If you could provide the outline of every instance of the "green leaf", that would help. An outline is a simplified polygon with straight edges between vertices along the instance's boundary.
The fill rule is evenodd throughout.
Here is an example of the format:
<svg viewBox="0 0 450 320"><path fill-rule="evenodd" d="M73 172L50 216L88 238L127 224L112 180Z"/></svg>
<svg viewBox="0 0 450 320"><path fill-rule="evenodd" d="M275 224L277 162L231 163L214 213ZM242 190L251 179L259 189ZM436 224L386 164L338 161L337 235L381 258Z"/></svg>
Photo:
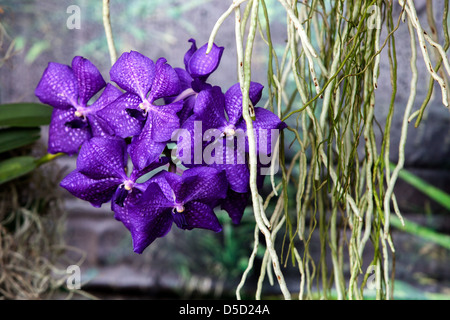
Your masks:
<svg viewBox="0 0 450 320"><path fill-rule="evenodd" d="M0 184L7 182L22 176L33 171L36 167L36 163L34 158L30 156L19 156L21 157L16 157L5 160L0 163Z"/></svg>
<svg viewBox="0 0 450 320"><path fill-rule="evenodd" d="M422 179L410 172L404 169L399 171L399 177L403 180L435 201L450 211L450 195L442 190L434 186ZM391 170L395 170L395 164L390 163Z"/></svg>
<svg viewBox="0 0 450 320"><path fill-rule="evenodd" d="M414 222L408 220L404 218L404 226L397 216L392 216L390 219L392 225L399 229L412 234L420 237L428 241L430 241L440 245L446 249L450 250L450 235L440 233L430 228L426 227Z"/></svg>
<svg viewBox="0 0 450 320"><path fill-rule="evenodd" d="M4 104L0 105L0 126L13 127L34 127L44 125L49 125L53 108L47 105L38 103L28 103L18 103Z"/></svg>
<svg viewBox="0 0 450 320"><path fill-rule="evenodd" d="M40 135L40 128L9 128L7 129L0 129L0 153L28 145L34 142L39 139Z"/></svg>

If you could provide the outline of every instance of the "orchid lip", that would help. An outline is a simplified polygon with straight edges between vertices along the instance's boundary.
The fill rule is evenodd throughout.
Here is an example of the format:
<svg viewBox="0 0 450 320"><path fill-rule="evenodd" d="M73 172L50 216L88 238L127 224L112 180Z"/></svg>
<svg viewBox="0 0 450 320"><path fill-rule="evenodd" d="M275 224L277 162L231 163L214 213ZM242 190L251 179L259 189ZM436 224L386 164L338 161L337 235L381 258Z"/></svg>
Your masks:
<svg viewBox="0 0 450 320"><path fill-rule="evenodd" d="M128 109L125 109L127 113L130 117L134 118L140 121L144 121L146 118L146 113L145 111L141 111L136 109L126 108Z"/></svg>
<svg viewBox="0 0 450 320"><path fill-rule="evenodd" d="M172 216L175 222L180 228L185 229L188 227L188 226L184 212L185 210L184 206L181 204L175 204L174 208L172 210Z"/></svg>
<svg viewBox="0 0 450 320"><path fill-rule="evenodd" d="M122 207L124 206L124 203L130 192L133 188L134 186L134 182L129 180L127 180L120 184L117 190L114 198L114 202L118 205Z"/></svg>
<svg viewBox="0 0 450 320"><path fill-rule="evenodd" d="M114 201L118 206L123 207L124 205L124 203L128 195L128 189L127 191L124 187L124 185L120 185L117 189L115 194L114 197Z"/></svg>
<svg viewBox="0 0 450 320"><path fill-rule="evenodd" d="M68 127L72 129L82 129L87 127L88 125L88 124L85 119L76 118L75 120L69 121L65 123L65 126Z"/></svg>

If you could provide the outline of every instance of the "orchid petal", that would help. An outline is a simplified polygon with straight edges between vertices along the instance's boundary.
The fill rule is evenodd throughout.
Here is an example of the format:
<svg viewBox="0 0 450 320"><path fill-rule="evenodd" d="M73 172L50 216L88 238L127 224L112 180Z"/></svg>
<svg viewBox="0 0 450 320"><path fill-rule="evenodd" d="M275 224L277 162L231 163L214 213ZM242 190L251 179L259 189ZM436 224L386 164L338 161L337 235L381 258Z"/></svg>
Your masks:
<svg viewBox="0 0 450 320"><path fill-rule="evenodd" d="M192 84L193 79L188 72L184 69L178 68L174 68L175 72L176 72L178 77L180 81L180 89L183 90L184 90L191 87L191 82Z"/></svg>
<svg viewBox="0 0 450 320"><path fill-rule="evenodd" d="M113 102L122 95L122 91L121 91L116 87L112 84L108 83L100 96L93 104L88 107L89 112L92 113L101 110Z"/></svg>
<svg viewBox="0 0 450 320"><path fill-rule="evenodd" d="M115 132L114 131L109 124L109 123L95 114L91 114L88 118L89 125L93 137L105 137L114 136Z"/></svg>
<svg viewBox="0 0 450 320"><path fill-rule="evenodd" d="M151 131L145 130L145 126L140 135L133 137L132 141L129 147L129 151L132 162L134 167L138 170L142 170L148 166L152 163L158 160L166 145L166 142L155 142L151 137Z"/></svg>
<svg viewBox="0 0 450 320"><path fill-rule="evenodd" d="M210 203L214 203L216 199L221 199L225 198L228 184L224 173L213 168L204 166L200 167L192 168L184 171L182 177L183 182L180 187L176 192L177 201L187 202L193 200Z"/></svg>
<svg viewBox="0 0 450 320"><path fill-rule="evenodd" d="M202 126L204 130L215 128L219 128L226 125L227 121L225 117L225 97L221 90L219 86L215 86L210 89L206 90L202 90L198 95L194 107L194 114L198 114L198 119L202 121Z"/></svg>
<svg viewBox="0 0 450 320"><path fill-rule="evenodd" d="M79 103L84 106L85 106L92 97L104 87L107 85L97 67L93 64L87 59L80 56L75 56L72 61L72 66L73 72L77 80L79 99Z"/></svg>
<svg viewBox="0 0 450 320"><path fill-rule="evenodd" d="M234 224L239 224L241 220L245 210L248 204L250 196L250 192L242 193L238 193L229 188L226 198L221 201L221 209L226 211Z"/></svg>
<svg viewBox="0 0 450 320"><path fill-rule="evenodd" d="M143 122L129 115L126 109L135 109L141 111L138 106L142 101L137 95L130 93L124 93L111 103L99 111L97 115L106 121L114 131L116 135L122 138L126 138L131 136L138 135L141 131L143 126Z"/></svg>
<svg viewBox="0 0 450 320"><path fill-rule="evenodd" d="M158 99L165 97L169 97L177 95L181 92L180 81L176 71L168 64L166 62L168 61L164 58L159 58L156 63L156 67L155 75L150 93L148 98L150 102L156 101Z"/></svg>
<svg viewBox="0 0 450 320"><path fill-rule="evenodd" d="M126 144L124 140L112 137L108 138L98 137L94 137L82 144L77 160L77 170L90 178L97 179L105 179L109 178L126 179L125 169L127 162Z"/></svg>
<svg viewBox="0 0 450 320"><path fill-rule="evenodd" d="M164 156L163 156L154 161L140 169L137 166L133 165L133 169L131 174L130 176L130 180L135 181L139 179L143 176L160 167L168 164L169 162L169 158ZM139 184L135 185L138 186L140 190L141 189L145 190L147 188L147 184L150 183L151 179L147 179L149 180L143 182L139 181ZM129 149L131 146L130 144Z"/></svg>
<svg viewBox="0 0 450 320"><path fill-rule="evenodd" d="M142 253L146 247L152 243L157 238L165 236L170 230L173 220L171 214L172 205L164 196L159 186L155 183L151 183L138 201L124 203L124 207L121 209L116 208L115 213L115 218L123 223L131 233L133 241L133 248L136 253Z"/></svg>
<svg viewBox="0 0 450 320"><path fill-rule="evenodd" d="M52 106L59 109L67 109L76 104L78 100L78 91L77 80L72 70L69 66L57 63L50 62L45 70L41 79L35 90L35 94L41 102Z"/></svg>
<svg viewBox="0 0 450 320"><path fill-rule="evenodd" d="M231 189L236 192L240 193L244 193L249 191L249 181L250 173L247 164L228 164L212 164L211 166L219 170L224 170L226 174L226 178L228 182Z"/></svg>
<svg viewBox="0 0 450 320"><path fill-rule="evenodd" d="M81 128L71 128L65 124L75 120L81 120L74 115L74 109L64 110L55 108L52 113L51 121L49 127L48 152L54 154L61 152L70 155L76 154L78 151L82 143L91 137L91 134L88 126Z"/></svg>
<svg viewBox="0 0 450 320"><path fill-rule="evenodd" d="M204 82L211 73L215 71L219 65L224 49L224 47L218 47L217 45L213 44L212 50L206 55L208 44L205 44L193 53L188 62L187 70L193 78L201 78Z"/></svg>
<svg viewBox="0 0 450 320"><path fill-rule="evenodd" d="M276 145L272 145L272 140L273 138L275 143L276 136L272 137L272 134L281 133L279 132L287 127L286 123L282 122L277 116L269 110L263 108L257 107L255 110L255 119L253 122L253 127L257 149L258 154L260 152L266 155L271 154ZM241 119L241 121L236 127L245 131L247 130L245 121ZM248 139L246 139L246 149L248 152Z"/></svg>
<svg viewBox="0 0 450 320"><path fill-rule="evenodd" d="M195 201L190 201L184 205L185 211L182 213L184 216L186 224L184 225L176 225L180 228L190 230L195 228L199 228L211 230L215 232L219 232L223 229L212 208L208 205L201 202Z"/></svg>
<svg viewBox="0 0 450 320"><path fill-rule="evenodd" d="M143 100L145 99L152 85L155 74L155 63L149 58L136 51L124 52L110 69L110 80L115 82L123 89L139 96Z"/></svg>
<svg viewBox="0 0 450 320"><path fill-rule="evenodd" d="M192 56L197 50L196 42L195 40L191 38L191 39L187 40L192 43L192 44L189 50L185 53L184 58L185 69L188 70L188 65L189 61Z"/></svg>
<svg viewBox="0 0 450 320"><path fill-rule="evenodd" d="M110 201L121 181L120 179L100 179L98 180L87 177L79 171L75 170L67 175L61 182L60 185L67 190L73 195L81 199L90 202L95 207L100 207L104 203Z"/></svg>
<svg viewBox="0 0 450 320"><path fill-rule="evenodd" d="M166 142L170 140L174 131L179 127L179 119L177 113L182 109L183 105L183 101L179 101L168 105L155 106L148 112L147 119L146 123L142 131L149 131L150 136L153 141L157 142ZM147 132L142 134L148 134Z"/></svg>
<svg viewBox="0 0 450 320"><path fill-rule="evenodd" d="M152 183L156 183L158 184L166 199L173 203L176 198L174 189L178 189L182 182L182 179L180 175L170 172L164 170L154 175L150 180Z"/></svg>
<svg viewBox="0 0 450 320"><path fill-rule="evenodd" d="M240 87L240 83L236 83L228 89L225 95L225 107L227 114L229 118L229 123L235 125L239 122L242 116L242 92ZM250 100L254 107L258 102L262 95L263 86L256 82L250 82L249 96Z"/></svg>
<svg viewBox="0 0 450 320"><path fill-rule="evenodd" d="M196 101L196 97L194 96L190 96L186 98L183 103L183 107L179 113L178 112L178 116L180 120L180 125L182 125L194 112L194 108Z"/></svg>
<svg viewBox="0 0 450 320"><path fill-rule="evenodd" d="M114 130L111 126L107 121L96 114L96 113L100 111L114 101L120 96L122 95L122 92L114 86L108 83L101 95L88 109L89 111L87 116L90 128L93 136L111 136L115 134Z"/></svg>

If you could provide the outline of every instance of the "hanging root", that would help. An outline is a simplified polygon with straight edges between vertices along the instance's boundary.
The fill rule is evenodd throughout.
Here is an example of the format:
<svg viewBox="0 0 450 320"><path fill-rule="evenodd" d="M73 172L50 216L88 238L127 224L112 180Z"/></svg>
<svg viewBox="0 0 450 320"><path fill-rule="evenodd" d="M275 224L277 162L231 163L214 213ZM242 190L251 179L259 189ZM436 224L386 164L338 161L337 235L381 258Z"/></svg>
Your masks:
<svg viewBox="0 0 450 320"><path fill-rule="evenodd" d="M250 158L250 183L255 221L255 241L248 265L236 291L238 299L256 259L256 253L261 246L265 249L259 274L256 298L261 298L263 282L276 280L285 299L291 298L281 267L291 261L294 266L297 262L300 275L298 299L329 298L333 280L338 299L364 299L364 287L372 268L363 271L368 241L372 242L373 258L371 265L375 271L376 299L392 299L394 270L390 259L396 253L390 230L391 204L399 219L403 222L394 191L399 172L404 166L408 122L423 113L424 107L416 111L412 110L416 97L418 74L417 68L416 37L432 80L441 86L443 104L448 107L448 90L442 69L438 75L439 63L433 69L426 45L435 48L435 56L442 61L445 71L450 75L450 64L445 54L450 44L448 33L444 30L446 44L442 47L436 39L426 33L420 23L412 0L398 0L403 10L394 25L392 1L375 0L326 2L316 1L279 0L271 5L280 5L286 13L286 43L275 50L270 28L270 16L264 0L234 0L214 26L209 41L210 49L220 27L229 15L234 12L238 78L243 94L243 114L249 134ZM251 59L256 30L258 26L262 40L268 47L269 56L267 78L269 99L264 106L277 111L278 116L288 124L287 132L279 140L280 151L276 159L287 164L285 139L290 139L288 148L298 147L287 167L282 167L281 182L271 175L271 192L263 202L256 186L256 159L252 120L248 104L248 93L251 76ZM391 146L390 135L397 89L397 65L395 34L402 21L408 23L412 53L410 61L412 75L408 103L397 108L403 115L398 161L391 173L389 151ZM380 143L375 110L375 94L378 84L381 54L384 49L388 52L392 89L391 100ZM319 241L321 254L318 262L310 254L311 241ZM284 229L283 250L280 255L275 249L278 234ZM445 3L443 22L447 23L448 3ZM373 19L374 11L377 16L372 28L368 27L369 19ZM318 293L313 293L313 285L321 283ZM262 233L266 241L263 245L257 236ZM240 9L247 2L243 16ZM333 268L326 268L330 260ZM387 34L386 39L381 39L382 34ZM386 33L380 31L386 27Z"/></svg>

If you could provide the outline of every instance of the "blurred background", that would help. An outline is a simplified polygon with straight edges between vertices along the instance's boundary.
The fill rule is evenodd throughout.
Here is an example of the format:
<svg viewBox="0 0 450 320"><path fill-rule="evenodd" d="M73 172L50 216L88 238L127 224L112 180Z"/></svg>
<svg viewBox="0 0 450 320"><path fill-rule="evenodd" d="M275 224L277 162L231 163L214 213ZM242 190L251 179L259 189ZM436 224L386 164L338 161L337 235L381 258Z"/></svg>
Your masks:
<svg viewBox="0 0 450 320"><path fill-rule="evenodd" d="M14 185L1 185L0 220L5 224L20 223L9 213L17 209L28 212L28 229L19 235L22 246L37 245L15 262L0 255L0 297L38 298L47 286L53 286L51 297L138 299L143 298L235 298L234 291L246 266L252 249L254 220L249 206L240 226L232 226L224 213L219 215L225 230L218 234L197 230L186 232L173 228L169 235L156 241L140 255L133 253L130 234L114 217L107 204L97 210L85 202L74 198L58 186L59 180L75 167L75 157L63 157L42 167L25 181L16 181ZM108 82L110 61L102 20L102 2L82 0L0 0L0 103L38 102L33 92L49 61L70 65L74 56L83 55L96 65ZM207 42L215 22L229 6L229 1L209 0L111 0L112 29L118 54L134 49L155 60L164 56L173 67L183 67L183 56L190 46L189 39L194 37L199 47ZM436 236L445 241L450 234L450 222L448 205L440 203L410 181L399 179L396 189L397 200L405 217L425 228L406 232L395 228L393 236L396 247L395 268L396 272L395 297L409 299L450 299L449 242L446 247L431 240ZM430 184L446 194L450 193L450 113L439 103L440 88L436 87L420 128L409 130L405 167L423 187ZM209 81L225 90L237 81L233 16L225 21L217 35L215 43L226 48L220 65ZM409 42L402 46L402 39L409 41L407 25L399 27L396 38L399 69L399 89L396 104L400 110L405 107L409 93ZM382 127L388 108L391 94L388 59L382 54L379 86L377 91L376 114ZM272 37L282 56L286 37L285 12L276 0L266 0L272 24ZM258 38L254 49L252 79L266 85L267 46ZM22 284L16 291L8 281L7 272L15 263L36 271L36 275L27 273L30 284ZM80 266L82 291L68 292L64 287L67 266L73 264ZM391 148L392 161L396 161L401 119L400 115L394 115ZM46 126L39 141L24 151L40 157L46 153ZM428 80L423 64L419 58L420 76L417 101L422 101L426 93ZM289 287L296 291L299 279L297 268L287 263L286 272ZM251 299L259 272L253 271L242 292ZM279 294L278 287L267 283L264 288L266 297ZM31 198L45 199L45 204L31 210L27 206ZM5 235L0 238L3 250L14 248ZM424 5L417 3L420 19L426 19ZM79 8L79 27L71 28L74 16ZM47 278L50 274L62 280L54 283ZM435 8L442 7L443 0L438 0ZM315 244L312 240L310 252L314 252ZM6 204L12 199L18 199L12 204ZM36 214L44 220L38 222ZM321 251L317 243L317 255ZM35 235L44 232L40 238ZM258 260L254 270L258 270Z"/></svg>

